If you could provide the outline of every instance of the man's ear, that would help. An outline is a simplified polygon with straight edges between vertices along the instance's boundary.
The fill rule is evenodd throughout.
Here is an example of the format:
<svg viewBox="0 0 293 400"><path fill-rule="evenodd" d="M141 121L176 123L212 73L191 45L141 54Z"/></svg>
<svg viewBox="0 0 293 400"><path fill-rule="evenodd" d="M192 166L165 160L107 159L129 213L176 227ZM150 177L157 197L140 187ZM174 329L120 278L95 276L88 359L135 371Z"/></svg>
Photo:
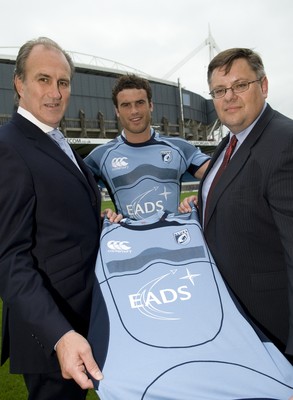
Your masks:
<svg viewBox="0 0 293 400"><path fill-rule="evenodd" d="M15 76L14 79L14 85L17 92L20 98L21 96L22 98L23 88L23 83L21 79L17 76Z"/></svg>
<svg viewBox="0 0 293 400"><path fill-rule="evenodd" d="M261 84L262 91L264 98L267 98L268 94L268 80L266 76L265 76L262 81Z"/></svg>

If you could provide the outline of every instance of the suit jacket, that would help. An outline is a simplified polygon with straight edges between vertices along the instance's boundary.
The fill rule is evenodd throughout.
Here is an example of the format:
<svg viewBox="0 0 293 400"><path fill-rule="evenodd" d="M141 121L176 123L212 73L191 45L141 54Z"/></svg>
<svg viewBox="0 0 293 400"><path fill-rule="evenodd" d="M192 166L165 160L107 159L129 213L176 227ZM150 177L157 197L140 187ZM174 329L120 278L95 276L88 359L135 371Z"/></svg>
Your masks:
<svg viewBox="0 0 293 400"><path fill-rule="evenodd" d="M100 196L93 177L79 156L75 154L83 174L62 150L45 134L37 127L19 114L15 114L10 122L0 129L0 294L3 300L2 364L10 354L11 373L43 373L55 371L60 368L53 348L59 338L70 329L74 329L85 336L88 329L92 288L94 276L94 267L98 249L100 229Z"/></svg>
<svg viewBox="0 0 293 400"><path fill-rule="evenodd" d="M233 157L213 192L206 217L204 232L208 245L223 276L252 318L276 344L284 352L286 347L289 354L293 354L293 223L293 121L277 112L268 105L252 130ZM202 221L202 185L206 176L228 141L225 137L216 150L199 188L199 205Z"/></svg>

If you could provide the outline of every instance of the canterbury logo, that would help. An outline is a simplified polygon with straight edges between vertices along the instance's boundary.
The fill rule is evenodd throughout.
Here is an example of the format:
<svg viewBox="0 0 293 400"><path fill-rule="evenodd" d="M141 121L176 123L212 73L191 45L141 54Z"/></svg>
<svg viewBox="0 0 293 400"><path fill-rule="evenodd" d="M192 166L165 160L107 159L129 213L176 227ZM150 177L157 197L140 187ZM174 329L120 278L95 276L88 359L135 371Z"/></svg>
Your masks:
<svg viewBox="0 0 293 400"><path fill-rule="evenodd" d="M129 246L129 242L125 241L116 241L112 240L107 243L108 250L109 249L113 251L121 251L123 252L131 250L131 246Z"/></svg>
<svg viewBox="0 0 293 400"><path fill-rule="evenodd" d="M127 166L128 166L127 157L117 157L112 159L112 167L115 168L123 168Z"/></svg>

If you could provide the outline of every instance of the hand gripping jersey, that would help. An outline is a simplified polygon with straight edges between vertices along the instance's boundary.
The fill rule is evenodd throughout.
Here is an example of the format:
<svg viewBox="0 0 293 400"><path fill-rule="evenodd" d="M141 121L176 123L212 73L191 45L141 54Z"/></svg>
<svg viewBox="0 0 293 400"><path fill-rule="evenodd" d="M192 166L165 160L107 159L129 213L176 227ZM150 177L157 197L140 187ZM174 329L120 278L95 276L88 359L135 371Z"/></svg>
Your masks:
<svg viewBox="0 0 293 400"><path fill-rule="evenodd" d="M126 217L134 219L143 219L155 213L159 210L177 212L180 199L180 181L183 174L188 170L192 175L210 158L184 139L160 136L157 132L153 132L151 139L144 143L134 144L127 142L122 135L102 146L95 148L85 159L95 176L101 178L107 187L110 195L115 204L117 211Z"/></svg>
<svg viewBox="0 0 293 400"><path fill-rule="evenodd" d="M100 249L96 266L96 281L94 290L89 338L95 357L102 367L104 378L100 383L96 382L96 390L101 400L190 400L289 399L293 394L293 368L277 348L249 323L239 306L233 300L214 262L203 238L195 209L189 214L158 214L142 221L125 220L119 224L105 224L102 234ZM107 309L109 321L109 338L106 359L101 359L100 355L106 339L101 336L99 324L101 308L94 298L102 290Z"/></svg>

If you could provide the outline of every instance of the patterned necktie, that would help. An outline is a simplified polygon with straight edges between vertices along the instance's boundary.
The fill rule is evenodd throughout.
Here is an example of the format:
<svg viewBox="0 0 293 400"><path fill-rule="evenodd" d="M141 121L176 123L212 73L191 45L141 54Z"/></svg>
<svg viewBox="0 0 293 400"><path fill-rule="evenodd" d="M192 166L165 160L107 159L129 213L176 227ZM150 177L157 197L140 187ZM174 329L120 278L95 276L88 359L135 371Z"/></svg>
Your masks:
<svg viewBox="0 0 293 400"><path fill-rule="evenodd" d="M57 129L54 129L48 133L49 135L59 146L68 156L74 163L78 166L78 165L72 150L61 131Z"/></svg>
<svg viewBox="0 0 293 400"><path fill-rule="evenodd" d="M235 135L232 135L228 146L225 152L225 154L222 162L211 184L208 194L206 202L205 211L205 216L207 215L207 211L213 191L221 176L223 172L226 168L229 162L237 144L237 139ZM206 222L206 217L205 220Z"/></svg>

